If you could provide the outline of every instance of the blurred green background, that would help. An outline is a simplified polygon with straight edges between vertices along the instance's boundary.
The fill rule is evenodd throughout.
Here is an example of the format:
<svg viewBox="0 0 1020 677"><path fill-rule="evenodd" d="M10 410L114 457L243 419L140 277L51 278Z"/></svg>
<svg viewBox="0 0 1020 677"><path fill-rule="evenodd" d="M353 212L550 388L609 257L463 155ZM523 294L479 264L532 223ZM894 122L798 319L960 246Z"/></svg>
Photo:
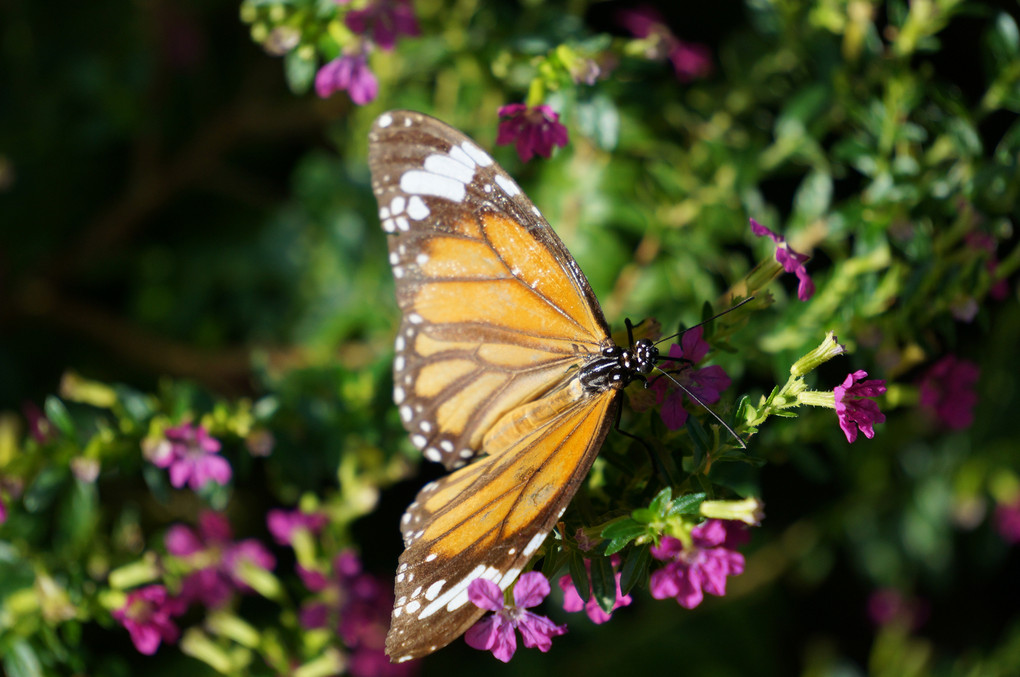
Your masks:
<svg viewBox="0 0 1020 677"><path fill-rule="evenodd" d="M572 136L553 160L522 164L510 148L494 149L497 107L524 98L536 58L561 43L581 44L598 34L625 36L615 16L625 3L415 2L423 34L372 58L382 86L377 101L358 109L341 93L327 100L289 90L283 62L253 42L234 2L36 3L15 0L0 4L0 409L21 417L57 392L66 373L156 395L162 411L209 411L225 402L271 402L272 414L260 419L276 440L268 459L245 455L240 435L227 450L237 473L229 504L237 532L265 538L265 510L336 491L342 458L368 448L381 490L376 509L344 531L371 570L388 580L400 551L398 517L432 469L410 472L414 459L389 400L389 373L397 309L366 165L367 128L378 112L404 106L438 116L476 138L518 179L584 268L615 329L625 317L689 324L769 253L746 231L748 215L787 234L796 249L810 252L818 296L800 305L790 279L773 287L777 302L715 359L753 399L785 380L787 367L832 328L853 355L818 372L813 387L827 391L858 367L891 383L877 437L848 446L829 411L769 421L750 446L765 468L735 470L728 481L764 498L767 518L747 549L747 573L730 581L729 594L690 611L635 590L635 602L601 627L576 618L548 655L522 649L507 668L459 642L422 662L422 673L617 674L656 669L695 675L1020 675L1020 550L996 532L991 512L1016 494L1020 461L1015 430L1020 323L1015 278L1005 300L991 300L984 259L967 254L961 234L975 227L998 238L1001 264L1015 272L1020 158L1020 51L1014 2L765 1L659 4L676 35L710 46L717 70L705 81L681 85L664 64L627 56L597 85L549 92ZM31 646L48 674L73 674L61 651L79 652L78 674L171 674L212 669L167 647L146 660L91 601L89 539L105 543L103 572L139 556L143 548L117 546L123 523L137 524L157 549L166 524L197 511L195 497L154 501L140 480L137 432L121 432L133 442L106 445L84 546L60 550L67 508L56 498L0 532L8 593L17 586L9 572L48 568L83 609L78 630L30 631L0 622L4 648ZM947 432L917 410L916 385L927 363L952 352L981 366L973 427ZM916 623L876 625L867 614L869 595L893 587L924 609ZM81 452L69 442L0 471L30 480ZM263 599L242 608L245 619L267 619L274 613ZM978 305L971 322L953 314L966 299ZM93 421L96 414L71 406L74 419ZM251 3L269 22L270 3Z"/></svg>

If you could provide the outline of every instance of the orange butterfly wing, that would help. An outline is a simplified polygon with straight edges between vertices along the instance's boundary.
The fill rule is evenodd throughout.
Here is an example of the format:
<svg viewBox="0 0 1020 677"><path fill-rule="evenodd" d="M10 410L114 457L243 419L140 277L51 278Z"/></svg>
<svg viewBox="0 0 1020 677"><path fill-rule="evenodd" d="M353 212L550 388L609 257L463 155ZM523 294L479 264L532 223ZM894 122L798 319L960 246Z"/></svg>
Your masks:
<svg viewBox="0 0 1020 677"><path fill-rule="evenodd" d="M401 520L406 549L401 557L395 585L396 600L386 652L397 661L423 656L454 640L484 613L467 600L467 587L474 578L487 577L506 590L548 534L587 473L615 415L617 388L583 388L578 375L582 367L597 358L609 338L607 324L585 277L558 237L509 175L467 137L433 118L414 112L394 111L381 115L370 132L369 161L383 229L390 234L389 249L402 320L395 344L394 398L413 444L429 459L455 469L481 454L476 461L423 488Z"/></svg>

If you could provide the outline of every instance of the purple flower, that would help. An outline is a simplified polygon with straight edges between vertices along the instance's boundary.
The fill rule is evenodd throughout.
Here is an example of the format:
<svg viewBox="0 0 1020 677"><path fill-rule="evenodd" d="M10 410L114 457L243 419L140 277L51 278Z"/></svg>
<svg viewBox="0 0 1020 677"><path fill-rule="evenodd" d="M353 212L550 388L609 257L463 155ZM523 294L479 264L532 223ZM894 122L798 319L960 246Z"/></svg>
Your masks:
<svg viewBox="0 0 1020 677"><path fill-rule="evenodd" d="M536 153L548 159L554 146L566 147L568 140L568 130L558 122L559 115L548 106L544 105L529 107L524 104L516 103L501 107L498 112L500 119L497 141L498 146L513 143L521 160L527 163Z"/></svg>
<svg viewBox="0 0 1020 677"><path fill-rule="evenodd" d="M807 301L814 295L815 287L806 270L804 263L811 258L804 254L799 253L790 248L784 237L763 226L753 219L750 219L752 233L758 237L769 236L777 246L775 256L776 260L786 272L794 273L799 282L798 289L798 298L802 301Z"/></svg>
<svg viewBox="0 0 1020 677"><path fill-rule="evenodd" d="M155 653L163 640L169 643L177 642L179 631L171 617L183 613L184 607L179 601L168 596L166 589L163 585L152 585L129 592L125 603L122 607L113 611L111 615L127 629L136 648L142 654L151 655Z"/></svg>
<svg viewBox="0 0 1020 677"><path fill-rule="evenodd" d="M726 577L744 572L744 556L732 549L740 539L746 536L746 531L738 521L709 520L691 530L691 544L688 548L677 538L665 535L660 544L651 548L651 553L654 558L668 563L664 567L653 572L650 579L650 592L655 599L675 598L680 605L688 609L698 606L703 599L703 591L719 597L725 595Z"/></svg>
<svg viewBox="0 0 1020 677"><path fill-rule="evenodd" d="M996 254L997 243L995 237L988 234L972 231L965 236L965 242L973 249L985 252L989 255L985 265L989 274L993 276L999 264ZM1008 281L1004 278L996 282L989 291L989 295L996 300L1003 300L1009 293Z"/></svg>
<svg viewBox="0 0 1020 677"><path fill-rule="evenodd" d="M676 39L669 51L668 57L674 67L678 80L685 83L704 78L711 74L713 67L710 50L706 45L698 43L689 43Z"/></svg>
<svg viewBox="0 0 1020 677"><path fill-rule="evenodd" d="M230 524L222 514L212 511L203 511L199 516L199 522L197 531L183 525L174 525L168 530L164 540L168 553L183 560L195 568L182 581L181 598L189 603L196 602L211 608L222 606L235 591L247 592L251 590L243 578L243 568L248 565L271 571L276 566L275 558L262 543L255 539L233 542Z"/></svg>
<svg viewBox="0 0 1020 677"><path fill-rule="evenodd" d="M885 416L879 410L877 402L869 398L874 398L886 392L885 381L880 379L864 381L867 371L857 370L847 376L843 383L834 389L835 408L840 426L850 444L857 439L858 428L869 439L874 438L873 424L885 422Z"/></svg>
<svg viewBox="0 0 1020 677"><path fill-rule="evenodd" d="M314 598L303 605L299 613L299 622L304 629L328 628L336 632L350 650L349 672L356 677L400 677L416 670L415 663L391 664L384 654L385 638L389 625L393 599L391 588L370 574L362 572L360 560L352 551L343 551L333 559L329 574L297 566L297 572L308 590L314 594Z"/></svg>
<svg viewBox="0 0 1020 677"><path fill-rule="evenodd" d="M0 525L4 524L7 520L8 514L7 508L2 496L0 496Z"/></svg>
<svg viewBox="0 0 1020 677"><path fill-rule="evenodd" d="M28 423L28 427L31 434L37 443L45 444L57 438L57 433L54 427L46 417L42 410L34 403L30 401L25 401L22 406L22 411Z"/></svg>
<svg viewBox="0 0 1020 677"><path fill-rule="evenodd" d="M321 513L306 513L299 510L287 511L279 509L272 509L267 514L267 528L279 545L290 545L295 531L301 529L308 531L313 534L317 534L325 525L328 521L327 516Z"/></svg>
<svg viewBox="0 0 1020 677"><path fill-rule="evenodd" d="M959 359L954 355L946 355L927 370L920 383L920 406L931 414L937 421L951 429L958 430L967 428L973 423L974 417L973 411L978 399L975 386L980 374L980 369L975 363Z"/></svg>
<svg viewBox="0 0 1020 677"><path fill-rule="evenodd" d="M873 591L869 597L867 603L868 616L875 625L881 626L896 623L902 623L915 630L921 626L927 619L929 612L928 604L923 600L908 597L894 588L884 588Z"/></svg>
<svg viewBox="0 0 1020 677"><path fill-rule="evenodd" d="M591 621L598 624L606 623L611 617L611 612L607 613L598 603L590 589L587 603L581 598L569 575L563 575L557 583L564 593L563 609L568 612L576 612L584 609ZM632 600L631 595L623 595L621 587L621 573L615 573L616 596L612 611L631 604ZM614 569L620 565L620 556L613 555L610 559ZM584 562L589 575L591 567L590 560L586 558Z"/></svg>
<svg viewBox="0 0 1020 677"><path fill-rule="evenodd" d="M689 43L678 39L666 25L661 15L655 8L646 5L633 9L622 10L618 14L618 19L622 26L638 38L648 39L649 44L645 56L656 61L667 57L673 65L677 77L682 83L706 77L713 71L710 49L705 45L698 43Z"/></svg>
<svg viewBox="0 0 1020 677"><path fill-rule="evenodd" d="M468 645L475 649L491 651L496 658L504 663L509 662L516 650L515 628L521 632L524 646L546 652L551 648L552 637L564 634L567 626L558 626L549 619L526 610L539 604L550 592L549 582L540 572L529 572L520 576L513 590L514 604L504 605L504 594L496 584L486 579L479 578L472 581L468 588L469 600L478 607L493 612L480 620L466 632L465 639Z"/></svg>
<svg viewBox="0 0 1020 677"><path fill-rule="evenodd" d="M1000 503L996 506L995 513L996 528L1004 540L1010 544L1015 544L1020 543L1020 495L1010 503Z"/></svg>
<svg viewBox="0 0 1020 677"><path fill-rule="evenodd" d="M363 35L370 32L373 41L383 50L392 50L399 35L415 36L419 35L419 27L409 0L373 0L365 9L349 11L345 18L346 25L354 34Z"/></svg>
<svg viewBox="0 0 1020 677"><path fill-rule="evenodd" d="M196 426L190 423L184 423L178 426L169 428L164 432L164 438L153 447L149 455L151 460L157 467L169 468L170 484L176 488L181 488L188 484L192 490L201 490L210 480L219 484L225 484L231 480L232 472L229 463L219 455L221 446L219 441L212 437L202 425Z"/></svg>
<svg viewBox="0 0 1020 677"><path fill-rule="evenodd" d="M321 67L316 75L315 82L316 92L320 98L328 98L337 91L346 90L354 103L358 105L364 105L374 100L378 93L378 81L367 65L367 57L363 54L341 56L327 63Z"/></svg>
<svg viewBox="0 0 1020 677"><path fill-rule="evenodd" d="M669 355L671 360L661 363L660 368L690 391L705 404L712 404L719 400L721 392L729 387L731 380L720 366L712 366L696 369L692 366L704 359L710 349L709 344L702 339L703 327L697 327L683 334L680 345L674 344L670 346ZM683 427L689 414L683 406L683 401L686 395L683 390L673 387L674 383L664 376L660 375L652 380L650 387L655 394L657 403L661 405L660 416L669 429L676 430Z"/></svg>

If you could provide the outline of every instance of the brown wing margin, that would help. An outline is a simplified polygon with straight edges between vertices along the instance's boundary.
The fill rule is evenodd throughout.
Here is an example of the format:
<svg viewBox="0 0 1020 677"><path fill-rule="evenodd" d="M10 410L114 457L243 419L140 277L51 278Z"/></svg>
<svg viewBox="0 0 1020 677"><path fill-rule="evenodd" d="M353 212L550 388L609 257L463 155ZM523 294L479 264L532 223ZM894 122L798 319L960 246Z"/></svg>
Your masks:
<svg viewBox="0 0 1020 677"><path fill-rule="evenodd" d="M612 424L620 401L616 389L583 397L545 422L504 452L485 457L423 488L403 518L407 548L400 559L395 588L396 601L386 644L387 654L397 662L423 656L445 646L466 631L484 612L467 601L467 586L476 578L489 578L505 590L513 583L554 526L588 472Z"/></svg>

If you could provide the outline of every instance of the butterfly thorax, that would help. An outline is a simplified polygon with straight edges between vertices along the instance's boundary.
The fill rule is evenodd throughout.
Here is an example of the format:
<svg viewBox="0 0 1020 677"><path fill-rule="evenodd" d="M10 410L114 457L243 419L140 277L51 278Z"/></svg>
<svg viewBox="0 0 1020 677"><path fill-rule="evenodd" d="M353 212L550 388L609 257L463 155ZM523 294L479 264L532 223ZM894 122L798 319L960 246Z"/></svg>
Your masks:
<svg viewBox="0 0 1020 677"><path fill-rule="evenodd" d="M608 339L602 345L599 356L591 360L580 369L579 379L586 392L601 392L611 388L621 388L636 380L644 380L645 375L652 370L660 352L649 339L640 339L634 343L632 349L623 348Z"/></svg>

